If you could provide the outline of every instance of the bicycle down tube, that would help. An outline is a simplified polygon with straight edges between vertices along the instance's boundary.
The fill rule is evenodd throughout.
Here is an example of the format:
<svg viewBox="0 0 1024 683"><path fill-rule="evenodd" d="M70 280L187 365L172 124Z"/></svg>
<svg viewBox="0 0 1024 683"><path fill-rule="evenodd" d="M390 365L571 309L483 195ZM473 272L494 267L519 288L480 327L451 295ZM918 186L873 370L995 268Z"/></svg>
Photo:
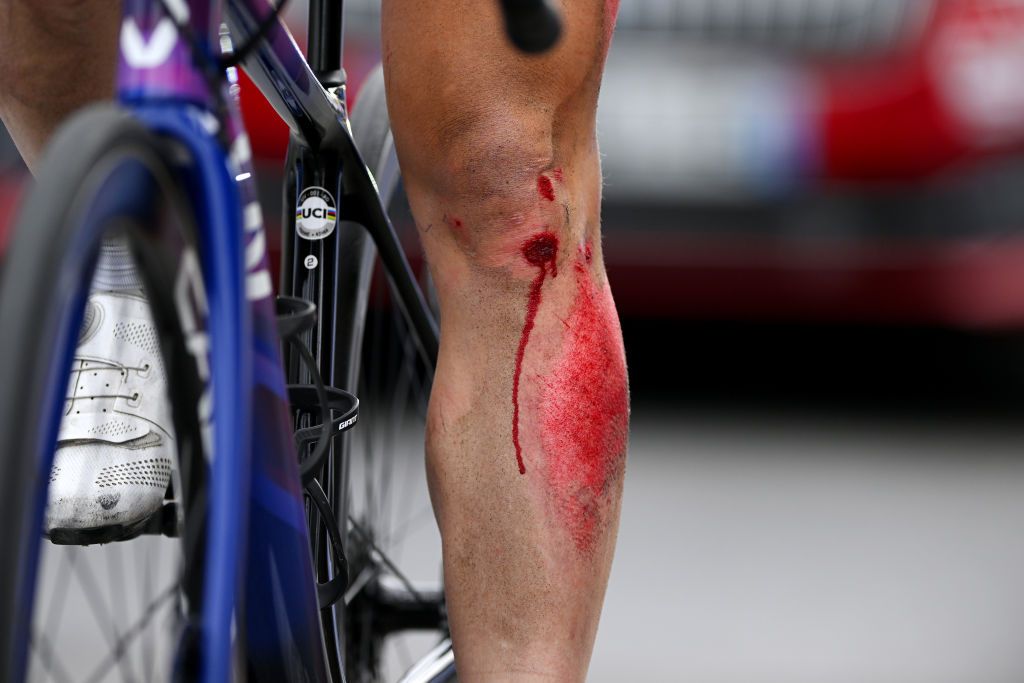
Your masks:
<svg viewBox="0 0 1024 683"><path fill-rule="evenodd" d="M118 87L120 101L154 131L176 142L182 151L182 183L195 200L200 236L202 278L209 302L210 340L195 340L196 352L206 356L200 364L211 368L213 453L207 549L209 559L206 591L212 608L196 632L199 680L226 681L233 665L233 633L245 639L250 680L328 680L310 557L304 505L281 361L263 226L249 164L250 146L223 80L207 79L194 62L193 50L176 26L185 21L194 36L218 46L219 12L206 0L173 3L178 15L170 17L156 0L125 0L122 26ZM243 566L247 571L244 596L239 593Z"/></svg>
<svg viewBox="0 0 1024 683"><path fill-rule="evenodd" d="M258 680L291 680L290 672L302 671L301 677L319 681L331 679L326 662L333 664L339 657L325 657L320 633L326 634L328 647L339 647L339 630L308 588L315 569L310 564L309 539L276 334L263 230L249 167L249 145L232 102L221 108L209 78L194 63L193 47L175 31L175 22L156 0L127 0L121 39L122 53L119 86L122 101L155 131L180 141L194 161L190 189L200 200L200 225L235 237L234 252L204 248L204 274L213 279L220 262L245 257L247 288L252 311L239 304L253 331L251 362L239 355L252 378L251 421L226 422L218 389L225 383L214 382L214 415L219 444L214 469L209 547L227 576L237 576L244 556L249 572L244 599L226 584L219 587L216 620L202 628L203 680L222 680L230 665L233 605L245 605L243 633L248 646L250 675ZM304 194L335 211L337 225L359 223L372 238L427 365L433 369L439 345L437 327L376 191L376 186L355 145L348 126L342 72L325 59L319 73L335 90L325 90L281 21L275 20L245 62L250 75L293 131L294 196L285 204L298 207ZM337 311L335 272L340 258L372 257L353 225L329 239L306 241L286 257L285 272L297 277L294 289L320 308L319 338L308 340L328 384L352 388L354 359L334 359L334 334L353 334L352 326L359 325L359 311ZM231 0L225 13L236 45L247 44L274 8L263 0ZM193 0L185 16L193 35L206 36L216 46L217 14L206 0ZM233 352L234 346L211 340L212 364ZM329 460L324 480L338 489L333 467L345 466ZM313 269L294 267L311 255L322 267ZM252 449L238 448L238 437L252 433ZM218 206L223 218L218 224L209 217ZM221 144L231 152L230 164L225 164ZM293 213L285 227L296 229ZM302 371L293 367L291 376L303 377ZM230 439L235 438L237 453L230 450ZM320 53L334 49L326 43Z"/></svg>

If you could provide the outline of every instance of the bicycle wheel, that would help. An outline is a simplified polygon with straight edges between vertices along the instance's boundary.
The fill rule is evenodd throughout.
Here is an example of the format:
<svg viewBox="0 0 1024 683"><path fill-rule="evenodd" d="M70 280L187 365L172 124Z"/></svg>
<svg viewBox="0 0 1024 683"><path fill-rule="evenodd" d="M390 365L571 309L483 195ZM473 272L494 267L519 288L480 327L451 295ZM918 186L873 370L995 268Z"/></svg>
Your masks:
<svg viewBox="0 0 1024 683"><path fill-rule="evenodd" d="M443 616L443 597L439 587L440 545L427 495L423 459L423 428L432 375L421 360L412 334L397 307L391 305L386 278L379 268L372 278L374 263L372 246L361 259L351 259L347 265L362 282L357 299L344 304L366 312L365 334L350 334L340 340L337 357L348 359L348 376L361 401L360 424L341 446L347 474L345 510L346 548L350 569L350 585L345 597L343 631L346 675L349 683L389 680L420 658L408 652L416 647L430 649L447 636ZM373 173L382 202L393 218L407 214L387 111L382 68L373 70L358 95L352 118L353 134L365 162ZM418 680L449 680L455 669L449 664ZM404 551L417 531L420 535L418 558L411 561ZM412 630L428 631L417 643L389 636Z"/></svg>
<svg viewBox="0 0 1024 683"><path fill-rule="evenodd" d="M22 207L4 269L0 300L0 449L5 474L0 480L0 511L6 527L6 547L0 571L0 680L16 682L21 680L142 681L195 679L198 663L193 644L203 610L203 579L207 472L198 409L203 386L194 360L185 345L185 329L194 332L201 319L190 320L186 329L174 299L176 277L185 262L197 263L194 217L178 185L166 146L125 113L111 106L96 106L77 115L59 132L47 152L38 180ZM43 518L59 422L75 400L65 400L73 352L83 320L92 274L102 239L126 239L137 262L151 306L163 369L173 386L171 396L177 456L161 510L141 524L69 538L43 540Z"/></svg>

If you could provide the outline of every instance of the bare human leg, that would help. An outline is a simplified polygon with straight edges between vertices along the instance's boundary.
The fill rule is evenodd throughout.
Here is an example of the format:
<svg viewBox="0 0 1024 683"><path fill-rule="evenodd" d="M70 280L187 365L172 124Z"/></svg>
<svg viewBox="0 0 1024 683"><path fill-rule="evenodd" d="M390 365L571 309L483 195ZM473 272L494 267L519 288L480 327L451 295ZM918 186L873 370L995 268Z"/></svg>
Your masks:
<svg viewBox="0 0 1024 683"><path fill-rule="evenodd" d="M615 543L627 446L628 389L620 329L600 254L600 167L595 131L596 96L616 10L614 1L566 0L562 6L567 28L561 44L540 58L520 55L505 41L496 3L479 0L384 0L383 40L389 107L408 195L438 290L441 312L441 353L428 417L427 464L432 498L443 538L446 587L460 681L582 680L586 674Z"/></svg>
<svg viewBox="0 0 1024 683"><path fill-rule="evenodd" d="M121 11L120 2L109 0L0 0L0 116L29 167L33 170L48 139L65 118L79 108L93 101L112 98L116 65L118 20Z"/></svg>

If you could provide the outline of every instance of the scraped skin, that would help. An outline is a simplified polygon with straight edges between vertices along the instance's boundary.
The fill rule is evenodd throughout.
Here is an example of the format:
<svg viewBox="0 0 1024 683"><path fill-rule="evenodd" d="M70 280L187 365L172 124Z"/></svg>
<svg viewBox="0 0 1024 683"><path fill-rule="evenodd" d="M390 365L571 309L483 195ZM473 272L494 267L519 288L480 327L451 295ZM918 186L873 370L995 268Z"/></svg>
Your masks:
<svg viewBox="0 0 1024 683"><path fill-rule="evenodd" d="M108 0L0 0L0 117L30 169L34 169L49 138L68 115L90 102L110 99L114 92L118 31L121 3Z"/></svg>
<svg viewBox="0 0 1024 683"><path fill-rule="evenodd" d="M585 556L593 553L607 533L610 521L608 511L618 493L626 449L629 406L621 338L611 293L606 281L599 281L594 277L592 247L586 243L573 266L576 294L568 317L564 323L566 331L548 380L543 381L538 409L541 429L541 452L545 458L547 482L556 508L554 512L570 535L578 551Z"/></svg>
<svg viewBox="0 0 1024 683"><path fill-rule="evenodd" d="M495 2L460 0L385 0L383 36L389 107L405 185L438 292L441 314L441 350L428 417L427 464L431 494L442 535L448 608L460 681L581 681L585 679L615 543L626 457L629 407L626 368L618 322L602 260L600 234L600 168L595 131L595 111L601 72L614 18L614 2L570 0L561 4L566 23L564 39L555 50L540 57L524 57L508 46Z"/></svg>

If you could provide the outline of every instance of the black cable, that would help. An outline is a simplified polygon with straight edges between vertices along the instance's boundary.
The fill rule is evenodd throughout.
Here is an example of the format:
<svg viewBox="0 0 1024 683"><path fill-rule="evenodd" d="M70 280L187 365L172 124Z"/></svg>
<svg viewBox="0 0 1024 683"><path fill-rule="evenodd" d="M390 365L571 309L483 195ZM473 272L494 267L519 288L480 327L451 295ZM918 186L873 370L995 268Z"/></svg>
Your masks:
<svg viewBox="0 0 1024 683"><path fill-rule="evenodd" d="M289 0L280 0L271 13L266 16L259 24L255 32L251 35L249 40L241 46L233 50L232 54L226 57L222 56L219 61L223 69L236 66L246 59L249 55L266 36L277 21Z"/></svg>
<svg viewBox="0 0 1024 683"><path fill-rule="evenodd" d="M280 0L270 13L261 20L255 31L245 43L239 47L233 49L231 55L214 57L204 49L204 44L198 40L190 25L184 22L179 22L167 5L167 0L160 0L166 15L171 18L179 32L185 39L192 52L194 62L209 75L210 71L216 72L218 78L222 77L223 71L239 64L249 55L266 36L277 21L290 0Z"/></svg>
<svg viewBox="0 0 1024 683"><path fill-rule="evenodd" d="M306 484L317 474L322 464L330 445L331 438L334 433L328 394L314 358L306 345L296 338L289 339L298 350L311 375L321 407L321 431L320 436L312 454L301 461L300 466L302 483Z"/></svg>

